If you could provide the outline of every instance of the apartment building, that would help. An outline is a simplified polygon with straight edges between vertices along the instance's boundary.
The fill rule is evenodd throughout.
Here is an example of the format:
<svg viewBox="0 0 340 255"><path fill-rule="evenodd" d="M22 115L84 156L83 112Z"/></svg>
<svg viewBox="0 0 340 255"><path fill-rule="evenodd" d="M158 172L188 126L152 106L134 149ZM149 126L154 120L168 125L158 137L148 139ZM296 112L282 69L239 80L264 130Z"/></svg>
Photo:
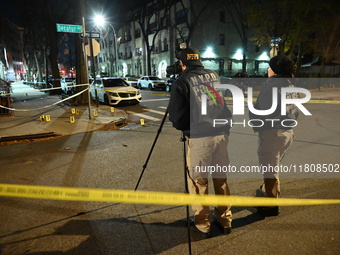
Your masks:
<svg viewBox="0 0 340 255"><path fill-rule="evenodd" d="M26 72L24 63L23 44L23 29L19 27L7 19L5 18L0 18L0 29L1 33L0 40L0 78L11 81L19 80L23 79Z"/></svg>
<svg viewBox="0 0 340 255"><path fill-rule="evenodd" d="M161 1L153 1L148 5L144 16L137 10L131 10L126 17L131 17L129 22L115 31L116 39L112 32L100 40L101 50L97 58L98 62L98 71L104 74L122 76L139 76L149 74L163 78L167 76L166 68L177 61L175 51L179 44L188 41L191 46L197 48L201 53L202 61L205 67L213 70L223 76L233 76L242 69L243 51L246 47L246 74L261 76L266 74L271 49L269 43L260 47L253 41L247 40L247 47L242 46L242 42L234 23L226 10L214 1L207 5L201 1L194 1L195 16L189 1L176 1L172 6L164 5L162 10ZM118 56L117 60L114 62L116 51ZM200 16L196 14L203 10ZM143 37L143 31L148 35ZM149 53L146 49L149 44ZM249 39L252 31L249 31L249 35ZM148 54L150 59L148 64Z"/></svg>

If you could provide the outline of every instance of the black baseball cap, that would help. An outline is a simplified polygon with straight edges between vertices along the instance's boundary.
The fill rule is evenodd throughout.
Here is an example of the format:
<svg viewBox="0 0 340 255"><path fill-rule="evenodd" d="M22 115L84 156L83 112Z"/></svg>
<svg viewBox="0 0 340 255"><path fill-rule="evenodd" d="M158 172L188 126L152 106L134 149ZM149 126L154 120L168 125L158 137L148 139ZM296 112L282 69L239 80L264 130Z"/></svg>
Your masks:
<svg viewBox="0 0 340 255"><path fill-rule="evenodd" d="M270 68L272 69L275 74L280 75L289 75L293 73L293 69L294 65L293 61L288 58L287 56L283 55L278 55L270 59L269 64Z"/></svg>
<svg viewBox="0 0 340 255"><path fill-rule="evenodd" d="M197 49L190 47L183 49L180 53L180 59L184 65L189 66L203 66L200 57L200 55Z"/></svg>

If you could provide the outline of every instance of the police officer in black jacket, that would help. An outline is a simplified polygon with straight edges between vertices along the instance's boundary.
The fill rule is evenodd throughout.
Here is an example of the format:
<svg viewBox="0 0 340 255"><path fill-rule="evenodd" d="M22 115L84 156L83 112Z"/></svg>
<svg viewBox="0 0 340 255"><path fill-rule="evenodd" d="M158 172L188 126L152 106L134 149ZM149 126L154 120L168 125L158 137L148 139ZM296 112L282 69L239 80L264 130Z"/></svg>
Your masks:
<svg viewBox="0 0 340 255"><path fill-rule="evenodd" d="M264 179L264 184L260 187L267 197L273 197L278 198L280 194L279 167L284 156L293 141L294 135L293 129L299 114L298 108L294 105L287 104L285 114L281 114L281 89L285 87L294 87L293 72L293 62L284 55L279 55L272 58L269 63L267 84L260 93L254 106L258 110L266 110L270 109L273 103L273 88L276 88L278 93L277 100L278 100L276 109L271 114L261 116L250 113L249 115L250 119L262 121L263 125L259 125L253 120L254 132L258 132L259 140L259 144L257 152L259 161L259 164L262 168ZM258 212L263 216L275 216L279 214L279 207L262 207L258 208ZM286 98L298 98L298 93L287 93ZM269 120L276 120L274 121L267 121Z"/></svg>
<svg viewBox="0 0 340 255"><path fill-rule="evenodd" d="M231 119L231 113L228 109L221 90L214 87L216 84L220 84L220 79L216 72L204 68L201 62L200 55L196 49L192 48L186 48L181 51L179 61L183 72L173 85L170 100L168 107L169 118L175 128L184 132L188 138L188 153L187 157L188 167L188 185L189 193L194 194L208 194L208 181L209 169L217 170L229 165L229 159L227 149L230 125L222 125L214 126L214 119ZM194 219L192 223L192 228L201 234L203 238L209 238L211 225L210 220L210 213L209 206L197 205L191 205L194 212ZM232 217L230 206L217 206L214 215L219 228L226 234L230 234ZM216 172L212 175L215 193L221 195L230 195L225 172Z"/></svg>

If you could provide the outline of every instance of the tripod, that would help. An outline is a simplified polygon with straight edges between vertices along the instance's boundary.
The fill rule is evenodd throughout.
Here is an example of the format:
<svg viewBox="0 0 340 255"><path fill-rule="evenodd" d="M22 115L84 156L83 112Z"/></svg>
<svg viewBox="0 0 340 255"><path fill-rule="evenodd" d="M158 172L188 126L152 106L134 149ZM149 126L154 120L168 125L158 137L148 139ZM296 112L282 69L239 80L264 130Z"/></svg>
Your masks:
<svg viewBox="0 0 340 255"><path fill-rule="evenodd" d="M156 136L149 153L145 163L143 166L143 169L141 173L137 183L134 190L135 191L137 190L148 163L159 136L161 132L168 114L167 110L164 115L159 128L157 132ZM186 138L184 134L184 132L182 132L182 136L180 140L183 142L183 147L184 167L184 171L185 191L187 193L189 193L188 189L187 170L186 148ZM190 224L189 207L190 206L186 205L187 229L188 233L188 244L189 254L191 255L191 239Z"/></svg>

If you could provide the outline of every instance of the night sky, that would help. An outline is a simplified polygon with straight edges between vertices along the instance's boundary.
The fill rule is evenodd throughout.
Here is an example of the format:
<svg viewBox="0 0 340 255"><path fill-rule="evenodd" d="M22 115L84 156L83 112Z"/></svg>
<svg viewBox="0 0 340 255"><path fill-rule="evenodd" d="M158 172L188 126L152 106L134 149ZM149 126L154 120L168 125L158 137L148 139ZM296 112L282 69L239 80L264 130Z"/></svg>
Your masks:
<svg viewBox="0 0 340 255"><path fill-rule="evenodd" d="M88 16L92 16L96 13L100 13L106 17L110 20L114 21L118 20L125 15L125 12L133 7L134 0L84 0L86 4L86 11ZM18 11L19 5L22 0L0 0L0 14L11 20L14 24L22 25L22 19L21 19ZM36 2L36 0L23 0L27 3L31 2ZM45 0L48 1L62 1L60 0ZM66 1L76 1L74 0L63 0Z"/></svg>
<svg viewBox="0 0 340 255"><path fill-rule="evenodd" d="M17 7L16 6L15 1L11 0L0 0L0 14L9 19L16 24L21 25L22 21L19 16Z"/></svg>

